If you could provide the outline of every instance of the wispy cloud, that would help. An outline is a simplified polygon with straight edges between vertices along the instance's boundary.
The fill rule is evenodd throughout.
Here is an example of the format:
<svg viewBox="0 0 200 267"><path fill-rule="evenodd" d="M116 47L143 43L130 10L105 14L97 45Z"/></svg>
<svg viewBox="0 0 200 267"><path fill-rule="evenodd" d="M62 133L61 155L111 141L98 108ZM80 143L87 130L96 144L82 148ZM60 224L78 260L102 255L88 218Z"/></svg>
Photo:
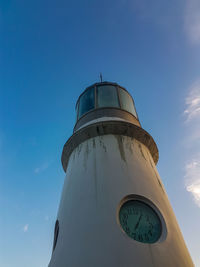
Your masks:
<svg viewBox="0 0 200 267"><path fill-rule="evenodd" d="M27 232L29 227L29 225L27 223L25 226L24 224L23 231L26 232Z"/></svg>
<svg viewBox="0 0 200 267"><path fill-rule="evenodd" d="M200 155L199 157L194 159L187 164L186 167L185 171L186 171L185 177L186 181L186 188L188 192L192 193L192 194L197 205L200 207Z"/></svg>
<svg viewBox="0 0 200 267"><path fill-rule="evenodd" d="M200 148L200 80L198 80L189 88L189 92L185 100L185 108L184 112L186 125L188 134L188 138L189 148L193 150L186 153L190 156L189 157L188 161L185 166L185 182L186 190L192 194L196 203L200 208L200 156L199 152ZM196 153L193 151L199 151Z"/></svg>
<svg viewBox="0 0 200 267"><path fill-rule="evenodd" d="M186 0L185 20L185 27L186 33L191 43L196 44L200 44L200 1L198 0Z"/></svg>
<svg viewBox="0 0 200 267"><path fill-rule="evenodd" d="M184 112L186 116L186 121L188 122L192 120L193 119L199 119L200 121L200 81L197 81L190 87L188 96L187 96L185 101L186 105Z"/></svg>
<svg viewBox="0 0 200 267"><path fill-rule="evenodd" d="M37 175L39 173L43 171L44 171L49 167L50 163L48 162L44 162L43 164L38 167L35 168L34 171Z"/></svg>

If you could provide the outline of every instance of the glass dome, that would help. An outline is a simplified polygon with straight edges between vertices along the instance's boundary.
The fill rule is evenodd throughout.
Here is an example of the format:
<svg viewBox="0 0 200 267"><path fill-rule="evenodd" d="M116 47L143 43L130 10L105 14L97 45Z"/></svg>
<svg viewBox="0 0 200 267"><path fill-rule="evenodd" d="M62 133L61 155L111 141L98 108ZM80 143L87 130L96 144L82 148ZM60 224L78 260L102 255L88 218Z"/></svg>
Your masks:
<svg viewBox="0 0 200 267"><path fill-rule="evenodd" d="M89 112L95 109L108 108L112 108L124 110L130 113L136 117L138 120L138 118L132 97L130 95L125 89L118 85L113 83L103 82L104 83L99 83L91 86L86 89L80 96L78 100L76 105L77 119L78 120L83 116Z"/></svg>

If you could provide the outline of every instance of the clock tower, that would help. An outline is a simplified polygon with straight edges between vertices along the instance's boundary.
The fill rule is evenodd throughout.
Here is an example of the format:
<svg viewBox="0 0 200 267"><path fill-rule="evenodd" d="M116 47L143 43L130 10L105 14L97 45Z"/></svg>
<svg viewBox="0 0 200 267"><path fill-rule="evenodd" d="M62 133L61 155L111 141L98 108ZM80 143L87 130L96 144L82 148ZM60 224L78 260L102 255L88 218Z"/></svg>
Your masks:
<svg viewBox="0 0 200 267"><path fill-rule="evenodd" d="M136 111L133 99L126 89L116 83L102 82L91 85L80 96L76 105L76 122L73 133L64 146L62 154L62 163L66 176L55 227L53 250L49 267L147 267L194 267L162 182L156 168L159 155L156 144L151 135L142 128Z"/></svg>

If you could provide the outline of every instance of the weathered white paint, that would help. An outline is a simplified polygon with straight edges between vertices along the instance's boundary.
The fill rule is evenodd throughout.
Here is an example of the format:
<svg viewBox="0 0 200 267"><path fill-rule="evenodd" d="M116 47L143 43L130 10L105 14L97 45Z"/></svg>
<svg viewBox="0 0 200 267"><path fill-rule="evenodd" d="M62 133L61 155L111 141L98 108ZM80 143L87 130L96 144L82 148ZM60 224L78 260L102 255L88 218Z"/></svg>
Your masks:
<svg viewBox="0 0 200 267"><path fill-rule="evenodd" d="M149 150L142 144L133 138L116 135L106 135L98 137L91 138L79 145L72 153L69 160L63 191L58 214L58 218L60 225L59 234L56 247L52 255L49 267L152 267L187 267L194 266L187 249L172 209ZM165 221L163 234L158 242L151 244L146 244L135 241L128 237L121 229L117 221L119 205L120 201L125 197L132 194L143 196L151 201L160 211Z"/></svg>

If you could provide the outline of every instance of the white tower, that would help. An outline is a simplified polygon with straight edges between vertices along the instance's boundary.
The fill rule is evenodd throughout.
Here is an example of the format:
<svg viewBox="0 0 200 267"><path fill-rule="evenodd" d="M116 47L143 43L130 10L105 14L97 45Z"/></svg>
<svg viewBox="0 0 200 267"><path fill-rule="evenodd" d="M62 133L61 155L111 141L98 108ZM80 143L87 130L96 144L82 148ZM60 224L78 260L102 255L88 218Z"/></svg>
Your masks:
<svg viewBox="0 0 200 267"><path fill-rule="evenodd" d="M187 267L194 266L186 246L165 190L156 168L156 164L158 160L158 149L152 137L141 126L134 105L133 99L125 89L115 83L102 82L94 84L86 89L79 98L76 105L77 117L73 135L69 139L64 146L62 156L62 163L66 176L55 228L53 250L49 267L176 267Z"/></svg>

